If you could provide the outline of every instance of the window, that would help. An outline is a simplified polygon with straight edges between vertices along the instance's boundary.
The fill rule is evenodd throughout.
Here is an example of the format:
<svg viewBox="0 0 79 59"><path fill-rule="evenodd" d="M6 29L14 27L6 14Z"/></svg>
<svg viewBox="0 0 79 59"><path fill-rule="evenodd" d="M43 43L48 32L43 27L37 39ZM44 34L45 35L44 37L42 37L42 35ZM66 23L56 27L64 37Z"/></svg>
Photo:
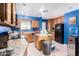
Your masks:
<svg viewBox="0 0 79 59"><path fill-rule="evenodd" d="M31 21L29 20L22 20L20 25L22 26L20 28L23 30L30 30L31 28Z"/></svg>
<svg viewBox="0 0 79 59"><path fill-rule="evenodd" d="M46 22L42 22L42 30L45 30L46 28Z"/></svg>

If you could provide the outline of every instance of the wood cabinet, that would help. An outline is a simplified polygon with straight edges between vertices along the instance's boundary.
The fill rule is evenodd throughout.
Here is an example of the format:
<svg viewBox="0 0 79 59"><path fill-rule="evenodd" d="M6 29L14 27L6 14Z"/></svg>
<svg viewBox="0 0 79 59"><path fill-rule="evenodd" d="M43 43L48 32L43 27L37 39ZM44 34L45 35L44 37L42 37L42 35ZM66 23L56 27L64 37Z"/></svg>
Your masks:
<svg viewBox="0 0 79 59"><path fill-rule="evenodd" d="M16 24L16 19L17 21L16 16L16 7L14 3L7 3L6 6L6 12L7 10L6 15L7 18L6 18L9 23L15 26Z"/></svg>
<svg viewBox="0 0 79 59"><path fill-rule="evenodd" d="M52 40L55 40L55 32L53 30L52 34L52 38L51 36Z"/></svg>
<svg viewBox="0 0 79 59"><path fill-rule="evenodd" d="M6 13L6 21L11 24L12 20L11 19L11 3L7 3L9 4L6 4L6 11L5 9Z"/></svg>
<svg viewBox="0 0 79 59"><path fill-rule="evenodd" d="M55 19L56 20L55 23L57 24L60 23L58 24L63 23L64 23L64 16L61 16Z"/></svg>
<svg viewBox="0 0 79 59"><path fill-rule="evenodd" d="M28 42L33 42L33 38L32 33L26 33L26 38Z"/></svg>
<svg viewBox="0 0 79 59"><path fill-rule="evenodd" d="M47 22L48 32L52 31L51 30L52 26L52 20L50 20Z"/></svg>
<svg viewBox="0 0 79 59"><path fill-rule="evenodd" d="M56 24L64 23L64 16L59 16L61 17L53 18L48 20L48 29L50 32L52 30L53 27L54 29ZM51 30L50 30L50 29L51 29Z"/></svg>
<svg viewBox="0 0 79 59"><path fill-rule="evenodd" d="M15 21L17 20L16 17L16 9L15 11L16 8L14 3L0 3L0 21L2 22L6 22L10 24L15 26L17 22Z"/></svg>
<svg viewBox="0 0 79 59"><path fill-rule="evenodd" d="M48 25L47 25L49 33L50 32L52 31L52 28L54 28L56 23L56 20L55 19L51 19L49 20L48 21Z"/></svg>
<svg viewBox="0 0 79 59"><path fill-rule="evenodd" d="M32 28L38 28L39 27L39 23L38 20L33 20L32 23Z"/></svg>
<svg viewBox="0 0 79 59"><path fill-rule="evenodd" d="M17 21L16 14L16 4L12 3L11 6L11 17L12 21L11 24L16 25L17 25Z"/></svg>
<svg viewBox="0 0 79 59"><path fill-rule="evenodd" d="M55 25L58 24L62 23L63 25L64 21L64 16L59 16L61 17L53 18L48 20L48 30L51 34L52 32L52 39L55 40L55 32L51 30L53 29L51 28L55 28Z"/></svg>
<svg viewBox="0 0 79 59"><path fill-rule="evenodd" d="M8 42L9 38L8 40L8 35L0 35L0 49L9 47L7 46Z"/></svg>
<svg viewBox="0 0 79 59"><path fill-rule="evenodd" d="M34 34L36 35L35 44L35 45L38 50L42 50L42 41L46 40L52 42L51 36L53 35L51 34L44 35L42 34Z"/></svg>
<svg viewBox="0 0 79 59"><path fill-rule="evenodd" d="M56 20L54 19L50 22L52 22L52 28L55 28Z"/></svg>
<svg viewBox="0 0 79 59"><path fill-rule="evenodd" d="M62 16L60 20L61 20L60 23L64 23L64 17Z"/></svg>
<svg viewBox="0 0 79 59"><path fill-rule="evenodd" d="M11 20L12 18L11 23L12 25L16 26L17 24L16 12L16 4L12 3L11 4Z"/></svg>
<svg viewBox="0 0 79 59"><path fill-rule="evenodd" d="M5 14L6 16L5 12L6 13L5 9L7 8L5 8L6 4L4 3L0 3L0 21L3 22L5 21L3 20L6 20Z"/></svg>
<svg viewBox="0 0 79 59"><path fill-rule="evenodd" d="M60 17L58 17L57 19L56 17L56 22L54 23L59 24L61 22Z"/></svg>
<svg viewBox="0 0 79 59"><path fill-rule="evenodd" d="M33 34L32 36L33 32L24 32L22 33L25 37L26 41L30 42L29 43L33 42Z"/></svg>

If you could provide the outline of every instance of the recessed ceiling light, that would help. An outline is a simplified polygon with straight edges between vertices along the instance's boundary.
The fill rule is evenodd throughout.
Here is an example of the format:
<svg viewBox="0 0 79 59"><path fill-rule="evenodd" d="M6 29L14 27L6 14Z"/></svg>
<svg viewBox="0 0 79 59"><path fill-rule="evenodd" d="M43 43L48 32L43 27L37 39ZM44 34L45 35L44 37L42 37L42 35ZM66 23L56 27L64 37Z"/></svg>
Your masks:
<svg viewBox="0 0 79 59"><path fill-rule="evenodd" d="M22 5L25 6L27 5L23 3Z"/></svg>
<svg viewBox="0 0 79 59"><path fill-rule="evenodd" d="M46 6L42 5L40 9L41 14L42 13L45 13L49 11L44 7Z"/></svg>
<svg viewBox="0 0 79 59"><path fill-rule="evenodd" d="M43 10L44 13L48 12L48 10Z"/></svg>
<svg viewBox="0 0 79 59"><path fill-rule="evenodd" d="M45 9L40 9L41 14L42 13L45 13L49 11Z"/></svg>

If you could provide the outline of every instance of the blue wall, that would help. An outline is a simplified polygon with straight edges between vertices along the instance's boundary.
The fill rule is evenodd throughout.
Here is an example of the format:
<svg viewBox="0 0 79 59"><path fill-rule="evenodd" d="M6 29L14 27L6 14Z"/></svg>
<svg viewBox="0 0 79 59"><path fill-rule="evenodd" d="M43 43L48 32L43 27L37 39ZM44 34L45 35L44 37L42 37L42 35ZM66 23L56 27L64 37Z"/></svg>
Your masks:
<svg viewBox="0 0 79 59"><path fill-rule="evenodd" d="M17 15L17 19L27 19L25 20L29 19L34 20L38 20L39 22L39 28L33 28L29 31L40 30L42 30L42 22L46 22L46 26L47 25L47 20L46 19L42 19L42 17L38 17L30 16L21 15ZM48 27L46 27L46 28L47 28Z"/></svg>
<svg viewBox="0 0 79 59"><path fill-rule="evenodd" d="M70 34L68 33L70 33L69 28L70 27L78 27L78 30L79 28L79 10L74 10L74 11L64 14L64 43L67 44L68 42L68 38ZM73 17L76 16L76 24L74 25L70 25L69 22L69 18L72 17ZM78 36L79 34L79 30L78 31Z"/></svg>

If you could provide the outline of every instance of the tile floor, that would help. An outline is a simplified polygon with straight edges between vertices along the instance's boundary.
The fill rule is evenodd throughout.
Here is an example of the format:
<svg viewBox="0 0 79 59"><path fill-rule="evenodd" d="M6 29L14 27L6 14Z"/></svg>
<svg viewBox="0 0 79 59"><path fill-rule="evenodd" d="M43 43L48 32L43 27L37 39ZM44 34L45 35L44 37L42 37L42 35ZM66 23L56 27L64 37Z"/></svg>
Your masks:
<svg viewBox="0 0 79 59"><path fill-rule="evenodd" d="M56 47L55 45L55 50L51 51L51 54L48 56L67 56L67 47L68 46L57 43L55 43ZM28 54L26 55L31 56L46 56L41 52L43 51L39 51L35 48L34 43L30 43L28 49L27 48Z"/></svg>
<svg viewBox="0 0 79 59"><path fill-rule="evenodd" d="M27 56L44 56L42 52L43 51L38 51L35 47L34 43L29 43L29 45L25 39L16 39L14 40L9 40L8 45L9 48L13 48L14 49L14 53L13 56L23 56L26 49L27 48ZM67 45L63 45L55 42L55 50L51 51L51 54L48 56L67 56ZM26 47L28 46L28 48Z"/></svg>

